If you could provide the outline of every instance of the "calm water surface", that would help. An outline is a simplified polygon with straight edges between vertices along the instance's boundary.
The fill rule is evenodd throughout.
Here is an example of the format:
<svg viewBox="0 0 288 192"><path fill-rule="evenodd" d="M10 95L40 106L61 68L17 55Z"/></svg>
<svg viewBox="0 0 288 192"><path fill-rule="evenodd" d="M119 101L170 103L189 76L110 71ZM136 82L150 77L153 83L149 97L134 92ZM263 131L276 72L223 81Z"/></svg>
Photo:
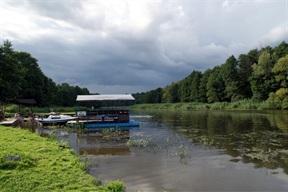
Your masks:
<svg viewBox="0 0 288 192"><path fill-rule="evenodd" d="M195 111L187 113L157 112L137 112L131 117L141 122L141 127L128 132L114 133L107 131L101 134L68 132L62 131L57 132L58 138L69 142L74 150L87 160L90 173L103 181L114 179L120 179L126 183L127 191L230 191L288 191L288 114L279 112L220 112Z"/></svg>

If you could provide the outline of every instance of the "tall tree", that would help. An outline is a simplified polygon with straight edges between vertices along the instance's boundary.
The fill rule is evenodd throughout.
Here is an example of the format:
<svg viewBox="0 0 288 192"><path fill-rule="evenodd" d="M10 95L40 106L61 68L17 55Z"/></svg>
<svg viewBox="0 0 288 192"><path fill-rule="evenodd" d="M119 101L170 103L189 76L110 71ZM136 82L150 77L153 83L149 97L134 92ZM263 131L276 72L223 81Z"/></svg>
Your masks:
<svg viewBox="0 0 288 192"><path fill-rule="evenodd" d="M225 83L221 74L221 68L219 67L215 67L212 71L208 79L207 86L207 101L210 103L214 102L218 102L223 101L223 100L225 97Z"/></svg>
<svg viewBox="0 0 288 192"><path fill-rule="evenodd" d="M201 102L207 102L207 85L210 74L211 74L211 70L209 69L207 70L203 73L203 74L199 84L199 97Z"/></svg>
<svg viewBox="0 0 288 192"><path fill-rule="evenodd" d="M276 80L281 88L288 88L288 54L284 57L280 58L276 64L274 66L272 70L272 71L276 76L275 75Z"/></svg>
<svg viewBox="0 0 288 192"><path fill-rule="evenodd" d="M181 101L183 102L200 101L199 88L199 86L202 74L198 71L193 71L190 75L183 80L179 82L178 81L179 87L179 96Z"/></svg>
<svg viewBox="0 0 288 192"><path fill-rule="evenodd" d="M144 99L143 97L145 103L161 103L162 95L162 90L161 88L157 88L157 89L152 90L148 92L144 95Z"/></svg>
<svg viewBox="0 0 288 192"><path fill-rule="evenodd" d="M196 102L197 102L201 101L200 96L199 89L200 81L202 76L201 72L197 71L193 71L191 75L191 85L190 85L191 87L190 100Z"/></svg>
<svg viewBox="0 0 288 192"><path fill-rule="evenodd" d="M15 53L12 47L12 46L11 42L7 41L5 41L3 45L0 48L0 101L4 102L11 101L17 97L20 90L21 89L20 84L21 80L20 71L17 65L17 61L15 58Z"/></svg>
<svg viewBox="0 0 288 192"><path fill-rule="evenodd" d="M165 102L168 102L173 103L178 102L180 101L179 92L179 84L177 83L172 83L172 84L166 87L166 90L165 88L163 92L163 96L162 100Z"/></svg>
<svg viewBox="0 0 288 192"><path fill-rule="evenodd" d="M191 94L191 75L190 75L184 79L183 80L179 82L179 91L180 101L183 102L190 102L191 100L191 96L190 98Z"/></svg>
<svg viewBox="0 0 288 192"><path fill-rule="evenodd" d="M18 66L21 70L22 81L20 83L21 91L18 96L18 97L23 98L32 98L34 99L40 104L44 103L43 98L45 96L43 91L45 86L44 84L45 76L42 72L38 64L36 59L32 57L29 53L21 52L16 52L15 54L15 58L16 58L18 62Z"/></svg>
<svg viewBox="0 0 288 192"><path fill-rule="evenodd" d="M38 105L44 106L51 105L75 105L76 94L89 94L89 91L85 88L83 89L77 86L75 87L68 84L62 85L57 86L55 82L51 79L45 76L45 75L41 70L36 59L32 57L29 53L23 52L18 52L13 49L11 42L5 41L3 45L0 46L0 102L13 102L19 98L31 98L35 99L38 103Z"/></svg>
<svg viewBox="0 0 288 192"><path fill-rule="evenodd" d="M258 64L253 64L252 69L253 67L253 71L250 80L251 87L253 94L253 98L257 99L258 100L264 100L268 98L269 93L275 90L275 82L273 76L271 75L272 73L273 64L270 52L268 50L264 50L259 57Z"/></svg>
<svg viewBox="0 0 288 192"><path fill-rule="evenodd" d="M252 72L252 68L253 62L252 58L248 55L244 54L240 54L238 59L238 63L239 85L239 92L243 97L244 98L251 98L252 96L252 92L249 81L249 77L251 76Z"/></svg>
<svg viewBox="0 0 288 192"><path fill-rule="evenodd" d="M277 46L273 49L273 51L272 58L274 62L276 62L281 58L287 55L288 53L288 43L287 43L283 41L284 42L282 42Z"/></svg>
<svg viewBox="0 0 288 192"><path fill-rule="evenodd" d="M237 60L234 56L229 57L224 64L207 70L203 73L194 71L184 79L176 83L174 83L162 89L162 94L163 102L175 102L179 101L184 102L190 102L197 101L206 102L229 101L233 101L246 98L252 98L260 100L266 100L271 92L282 96L281 98L288 93L288 88L286 88L288 83L286 67L288 51L288 44L283 42L274 48L268 46L260 50L254 49L245 54L241 54ZM152 97L150 92L144 92L139 94L139 98ZM145 101L142 98L141 101Z"/></svg>
<svg viewBox="0 0 288 192"><path fill-rule="evenodd" d="M239 91L239 78L237 70L237 61L236 59L233 55L227 59L225 63L221 66L221 70L222 69L220 73L221 73L225 84L225 100L227 101L231 101L239 99L240 96Z"/></svg>

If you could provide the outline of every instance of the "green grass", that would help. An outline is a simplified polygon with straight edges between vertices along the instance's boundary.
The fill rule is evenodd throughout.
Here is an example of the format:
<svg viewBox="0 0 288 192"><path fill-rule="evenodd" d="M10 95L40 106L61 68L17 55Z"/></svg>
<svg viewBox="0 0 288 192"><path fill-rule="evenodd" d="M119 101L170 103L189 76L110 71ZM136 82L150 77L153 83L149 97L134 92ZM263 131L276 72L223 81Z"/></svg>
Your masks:
<svg viewBox="0 0 288 192"><path fill-rule="evenodd" d="M288 108L288 103L286 102L273 102L268 100L266 101L258 102L260 101L246 100L240 100L242 101L232 102L223 102L209 103L211 104L205 103L199 103L195 102L185 103L170 103L148 104L139 104L131 106L131 109L136 110L166 110L175 111L180 110L178 111L200 110L287 110Z"/></svg>
<svg viewBox="0 0 288 192"><path fill-rule="evenodd" d="M27 115L30 111L32 108L33 113L40 114L47 114L51 112L56 112L68 114L75 114L75 111L78 110L87 110L87 108L83 107L63 107L59 106L45 107L35 107L29 108L31 107L25 107L21 106L20 108L20 112ZM19 113L19 109L18 105L14 104L9 104L5 106L5 112L9 114Z"/></svg>
<svg viewBox="0 0 288 192"><path fill-rule="evenodd" d="M113 181L102 186L95 178L85 172L86 167L72 151L67 146L57 142L50 138L44 138L37 135L26 130L16 128L0 127L0 191L12 192L19 191L23 192L38 191L96 191L107 192L105 191L117 192L124 191L123 183L119 181Z"/></svg>

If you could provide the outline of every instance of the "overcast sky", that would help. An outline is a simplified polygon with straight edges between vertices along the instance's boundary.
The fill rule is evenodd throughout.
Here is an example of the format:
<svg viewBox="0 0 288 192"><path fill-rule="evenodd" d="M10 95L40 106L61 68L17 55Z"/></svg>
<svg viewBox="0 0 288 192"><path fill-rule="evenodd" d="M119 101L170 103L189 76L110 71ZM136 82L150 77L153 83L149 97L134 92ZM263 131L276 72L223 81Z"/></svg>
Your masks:
<svg viewBox="0 0 288 192"><path fill-rule="evenodd" d="M15 49L29 52L38 59L40 65L45 74L53 79L58 83L64 82L89 88L91 92L108 93L129 93L147 90L165 85L183 78L194 70L203 70L223 63L228 56L246 52L251 49L275 44L284 40L288 41L288 0L80 0L0 0L0 40L8 39L12 41Z"/></svg>

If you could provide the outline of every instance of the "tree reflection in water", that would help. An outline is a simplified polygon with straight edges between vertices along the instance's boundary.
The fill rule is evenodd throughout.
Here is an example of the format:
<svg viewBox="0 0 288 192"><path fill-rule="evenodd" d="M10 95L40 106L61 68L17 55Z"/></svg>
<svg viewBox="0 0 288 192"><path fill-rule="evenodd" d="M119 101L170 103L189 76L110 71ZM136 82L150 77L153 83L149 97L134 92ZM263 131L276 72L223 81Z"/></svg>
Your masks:
<svg viewBox="0 0 288 192"><path fill-rule="evenodd" d="M190 112L167 112L163 113L155 112L151 112L154 116L154 120L164 123L172 129L188 138L195 144L200 144L225 150L225 152L233 157L232 161L237 162L241 160L246 163L254 163L256 167L264 167L272 169L283 168L286 174L288 174L288 122L287 113L275 112L258 113L250 112L243 112L195 111Z"/></svg>

